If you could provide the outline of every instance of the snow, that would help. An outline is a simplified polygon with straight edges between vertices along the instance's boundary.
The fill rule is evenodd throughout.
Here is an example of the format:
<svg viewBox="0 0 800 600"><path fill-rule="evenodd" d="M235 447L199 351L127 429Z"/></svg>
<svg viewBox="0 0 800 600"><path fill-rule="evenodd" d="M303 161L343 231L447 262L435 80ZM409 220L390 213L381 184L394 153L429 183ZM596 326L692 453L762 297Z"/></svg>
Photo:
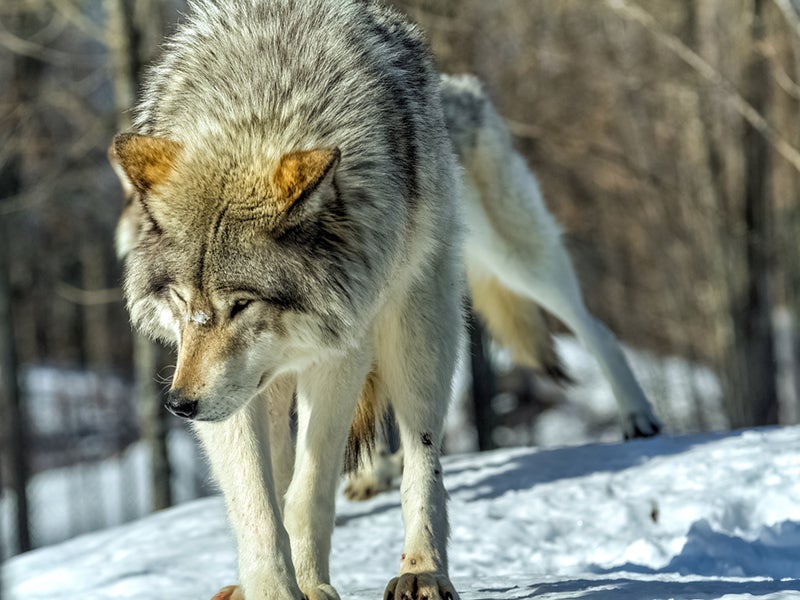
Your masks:
<svg viewBox="0 0 800 600"><path fill-rule="evenodd" d="M135 433L135 417L129 384L115 376L43 366L28 367L23 374L32 435L37 436L72 436L68 451L55 451L43 443L35 461L43 470L34 475L28 487L31 530L35 547L61 542L78 534L117 525L150 513L150 480L147 448L139 441L120 452L121 437ZM575 383L563 389L551 389L547 392L560 398L531 424L521 423L515 428L498 428L494 440L503 446L535 445L543 447L619 440L616 401L597 363L573 336L556 336L557 349ZM675 357L665 358L626 348L629 361L670 432L687 432L699 426L718 431L727 427L721 408L722 395L718 380L710 370ZM182 502L205 494L206 467L187 432L178 429L171 431L169 440L174 500ZM449 412L446 445L449 452L469 452L477 449L477 435L471 423L471 403L467 400L468 372L462 371L456 381L460 403ZM7 488L0 498L0 546L5 557L15 553L14 494ZM496 348L494 361L499 369L511 368L508 353ZM516 400L506 395L496 397L496 404Z"/></svg>
<svg viewBox="0 0 800 600"><path fill-rule="evenodd" d="M539 450L527 448L448 457L445 461L445 483L451 495L451 577L464 600L585 599L593 600L726 598L800 599L800 428L773 428L737 432L660 438L623 444L602 444ZM24 600L210 598L218 588L235 580L235 549L220 497L188 503L128 525L85 536L11 559L3 569L7 598ZM354 600L381 598L383 587L399 566L403 535L398 493L394 490L362 504L339 500L331 561L332 580L342 597Z"/></svg>
<svg viewBox="0 0 800 600"><path fill-rule="evenodd" d="M33 476L28 486L32 534L37 547L64 541L78 533L87 532L139 518L150 513L151 485L148 447L142 442L137 442L118 455L99 461L81 463L47 470ZM177 503L197 498L200 485L196 479L207 477L205 465L199 458L193 437L185 430L176 429L169 432L168 441L171 462L173 499ZM15 547L13 539L16 498L12 490L4 490L0 503L0 546L7 557Z"/></svg>

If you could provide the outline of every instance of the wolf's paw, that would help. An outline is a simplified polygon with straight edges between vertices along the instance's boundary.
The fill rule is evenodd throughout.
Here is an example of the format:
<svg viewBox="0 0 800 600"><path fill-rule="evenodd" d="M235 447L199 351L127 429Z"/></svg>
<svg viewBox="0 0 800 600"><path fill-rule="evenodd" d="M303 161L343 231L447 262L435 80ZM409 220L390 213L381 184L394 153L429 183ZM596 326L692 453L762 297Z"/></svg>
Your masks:
<svg viewBox="0 0 800 600"><path fill-rule="evenodd" d="M458 595L448 578L440 576L434 573L424 573L416 574L408 573L392 579L389 583L384 594L384 600L459 600Z"/></svg>
<svg viewBox="0 0 800 600"><path fill-rule="evenodd" d="M327 585L323 585L309 593L304 593L303 600L340 600L339 596L331 586ZM214 595L211 600L246 600L241 586L227 586Z"/></svg>
<svg viewBox="0 0 800 600"><path fill-rule="evenodd" d="M227 586L219 591L211 600L244 600L244 595L239 586Z"/></svg>
<svg viewBox="0 0 800 600"><path fill-rule="evenodd" d="M645 438L657 435L661 432L662 427L659 421L652 412L648 410L649 411L631 413L623 417L622 423L624 438L628 440L639 438Z"/></svg>
<svg viewBox="0 0 800 600"><path fill-rule="evenodd" d="M305 600L341 600L335 589L330 584L322 584L314 588L304 590Z"/></svg>
<svg viewBox="0 0 800 600"><path fill-rule="evenodd" d="M392 477L378 477L371 473L359 473L357 472L350 475L349 481L344 490L344 494L349 500L356 501L364 501L392 488Z"/></svg>
<svg viewBox="0 0 800 600"><path fill-rule="evenodd" d="M402 476L403 468L403 454L402 449L392 454L385 452L376 452L371 456L369 461L350 474L348 483L344 491L346 497L351 500L358 501L363 501L383 492L393 489L395 481Z"/></svg>

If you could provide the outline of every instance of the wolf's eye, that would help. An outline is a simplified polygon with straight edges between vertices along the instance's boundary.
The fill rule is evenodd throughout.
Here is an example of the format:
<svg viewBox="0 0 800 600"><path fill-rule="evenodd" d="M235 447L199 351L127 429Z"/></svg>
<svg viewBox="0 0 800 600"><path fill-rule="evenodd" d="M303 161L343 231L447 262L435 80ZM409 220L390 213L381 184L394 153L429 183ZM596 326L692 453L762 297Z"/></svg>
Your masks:
<svg viewBox="0 0 800 600"><path fill-rule="evenodd" d="M185 307L187 304L185 300L174 288L170 288L170 293L173 299L174 300L181 306Z"/></svg>
<svg viewBox="0 0 800 600"><path fill-rule="evenodd" d="M253 303L253 300L249 299L240 299L235 302L232 307L230 313L230 318L232 319Z"/></svg>

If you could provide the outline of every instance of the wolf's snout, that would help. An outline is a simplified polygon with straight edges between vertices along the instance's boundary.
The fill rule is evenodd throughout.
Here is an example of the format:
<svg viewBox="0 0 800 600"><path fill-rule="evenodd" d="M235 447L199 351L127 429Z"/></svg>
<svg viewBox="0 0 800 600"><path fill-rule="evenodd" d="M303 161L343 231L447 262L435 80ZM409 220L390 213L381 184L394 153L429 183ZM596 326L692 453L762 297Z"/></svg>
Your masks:
<svg viewBox="0 0 800 600"><path fill-rule="evenodd" d="M197 415L198 409L198 402L187 397L183 393L182 389L176 389L170 391L165 402L165 406L170 412L176 416L184 418L191 419Z"/></svg>

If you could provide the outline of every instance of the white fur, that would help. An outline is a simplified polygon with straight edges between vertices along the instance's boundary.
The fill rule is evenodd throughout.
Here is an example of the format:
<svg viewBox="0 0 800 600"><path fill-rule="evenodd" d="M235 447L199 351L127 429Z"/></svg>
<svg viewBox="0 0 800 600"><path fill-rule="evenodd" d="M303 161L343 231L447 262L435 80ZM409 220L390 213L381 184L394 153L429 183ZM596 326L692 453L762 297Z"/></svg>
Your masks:
<svg viewBox="0 0 800 600"><path fill-rule="evenodd" d="M464 253L468 269L474 277L493 275L514 291L531 299L561 320L595 356L612 387L619 406L621 423L626 437L657 433L659 425L613 334L590 314L584 304L576 275L562 242L558 226L546 208L536 180L519 154L509 151L505 128L486 127L481 130L480 139L468 163L466 174L465 212L467 231ZM493 173L490 185L480 179L483 169Z"/></svg>
<svg viewBox="0 0 800 600"><path fill-rule="evenodd" d="M237 537L240 581L245 590L261 591L262 596L248 596L248 600L298 599L302 596L292 563L289 539L281 518L279 502L272 484L268 444L261 443L269 436L260 426L262 422L256 413L263 408L255 403L236 413L226 420L217 422L196 422L194 427L208 454L214 476L225 496L230 520Z"/></svg>

